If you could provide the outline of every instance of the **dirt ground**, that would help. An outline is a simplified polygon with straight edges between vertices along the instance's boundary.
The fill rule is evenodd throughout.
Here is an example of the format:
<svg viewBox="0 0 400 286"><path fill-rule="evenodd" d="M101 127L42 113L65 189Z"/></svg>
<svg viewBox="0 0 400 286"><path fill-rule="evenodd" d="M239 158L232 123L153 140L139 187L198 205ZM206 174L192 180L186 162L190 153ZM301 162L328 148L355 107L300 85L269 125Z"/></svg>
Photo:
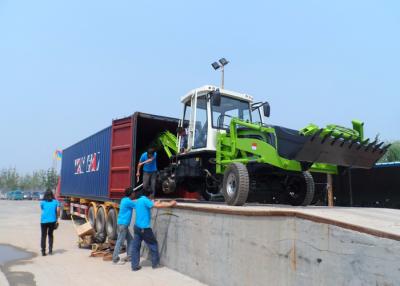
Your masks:
<svg viewBox="0 0 400 286"><path fill-rule="evenodd" d="M171 285L177 286L184 285L204 285L197 281L165 267L153 270L150 266L144 266L139 272L131 272L130 264L120 265L114 265L110 262L106 262L99 258L89 258L90 250L81 249L77 248L77 237L71 221L61 221L59 228L55 231L54 254L50 256L40 257L40 210L38 201L12 201L0 200L0 244L14 246L27 252L27 256L31 257L26 260L9 263L0 267L0 285L16 285L20 286L31 285L56 285L60 286L65 285L142 285L160 285L164 286Z"/></svg>

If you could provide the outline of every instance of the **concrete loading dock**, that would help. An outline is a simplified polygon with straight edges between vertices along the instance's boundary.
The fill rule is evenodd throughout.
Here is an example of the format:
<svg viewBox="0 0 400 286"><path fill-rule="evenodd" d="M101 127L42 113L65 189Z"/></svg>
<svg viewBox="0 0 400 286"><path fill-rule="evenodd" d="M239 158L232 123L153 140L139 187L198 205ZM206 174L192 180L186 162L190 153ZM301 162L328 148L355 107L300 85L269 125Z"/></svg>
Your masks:
<svg viewBox="0 0 400 286"><path fill-rule="evenodd" d="M398 220L400 211L388 209L370 209L306 207L256 206L236 207L219 205L182 203L176 208L169 211L153 211L153 224L160 247L162 263L169 267L209 285L400 285L400 270L398 264L400 257L400 224Z"/></svg>

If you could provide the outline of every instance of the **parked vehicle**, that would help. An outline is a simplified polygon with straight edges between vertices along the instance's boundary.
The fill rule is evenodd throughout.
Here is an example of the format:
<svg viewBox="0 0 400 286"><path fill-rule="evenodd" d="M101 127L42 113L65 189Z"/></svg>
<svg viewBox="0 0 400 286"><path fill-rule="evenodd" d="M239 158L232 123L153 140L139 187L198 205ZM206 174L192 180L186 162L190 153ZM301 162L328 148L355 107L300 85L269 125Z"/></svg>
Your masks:
<svg viewBox="0 0 400 286"><path fill-rule="evenodd" d="M12 200L22 200L24 199L24 195L23 192L18 190L19 191L14 191L12 195Z"/></svg>
<svg viewBox="0 0 400 286"><path fill-rule="evenodd" d="M0 199L3 200L7 199L7 192L3 191L1 192L0 193Z"/></svg>
<svg viewBox="0 0 400 286"><path fill-rule="evenodd" d="M31 199L34 200L40 200L40 192L34 191L36 192L32 192Z"/></svg>
<svg viewBox="0 0 400 286"><path fill-rule="evenodd" d="M24 198L24 200L32 200L32 192L28 191L25 191L23 196Z"/></svg>
<svg viewBox="0 0 400 286"><path fill-rule="evenodd" d="M6 199L8 200L12 200L13 192L14 191L8 191L6 195Z"/></svg>

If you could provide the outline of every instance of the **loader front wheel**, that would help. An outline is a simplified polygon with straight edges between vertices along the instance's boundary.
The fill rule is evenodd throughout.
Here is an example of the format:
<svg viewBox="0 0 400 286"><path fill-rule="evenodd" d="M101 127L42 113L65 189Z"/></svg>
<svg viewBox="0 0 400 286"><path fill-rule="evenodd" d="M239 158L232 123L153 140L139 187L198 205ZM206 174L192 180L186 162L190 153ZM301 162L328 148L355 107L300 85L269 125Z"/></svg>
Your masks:
<svg viewBox="0 0 400 286"><path fill-rule="evenodd" d="M222 193L225 199L225 202L229 205L240 206L246 203L249 191L249 178L248 171L245 165L241 163L231 163L226 169L224 174L223 183Z"/></svg>
<svg viewBox="0 0 400 286"><path fill-rule="evenodd" d="M298 175L292 175L287 177L285 185L286 185L286 189L288 201L288 203L294 206L306 206L310 204L313 200L315 193L315 186L313 178L310 172L305 171Z"/></svg>

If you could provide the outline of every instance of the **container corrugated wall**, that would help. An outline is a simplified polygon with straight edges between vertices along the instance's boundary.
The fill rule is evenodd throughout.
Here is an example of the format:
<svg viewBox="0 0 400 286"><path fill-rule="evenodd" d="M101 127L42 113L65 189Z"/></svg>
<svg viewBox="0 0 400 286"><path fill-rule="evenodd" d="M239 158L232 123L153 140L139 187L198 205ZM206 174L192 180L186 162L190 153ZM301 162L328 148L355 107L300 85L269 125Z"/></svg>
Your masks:
<svg viewBox="0 0 400 286"><path fill-rule="evenodd" d="M111 126L63 150L61 169L61 195L68 196L75 196L83 198L88 198L104 200L108 200L108 189L109 183L110 161L111 135Z"/></svg>

